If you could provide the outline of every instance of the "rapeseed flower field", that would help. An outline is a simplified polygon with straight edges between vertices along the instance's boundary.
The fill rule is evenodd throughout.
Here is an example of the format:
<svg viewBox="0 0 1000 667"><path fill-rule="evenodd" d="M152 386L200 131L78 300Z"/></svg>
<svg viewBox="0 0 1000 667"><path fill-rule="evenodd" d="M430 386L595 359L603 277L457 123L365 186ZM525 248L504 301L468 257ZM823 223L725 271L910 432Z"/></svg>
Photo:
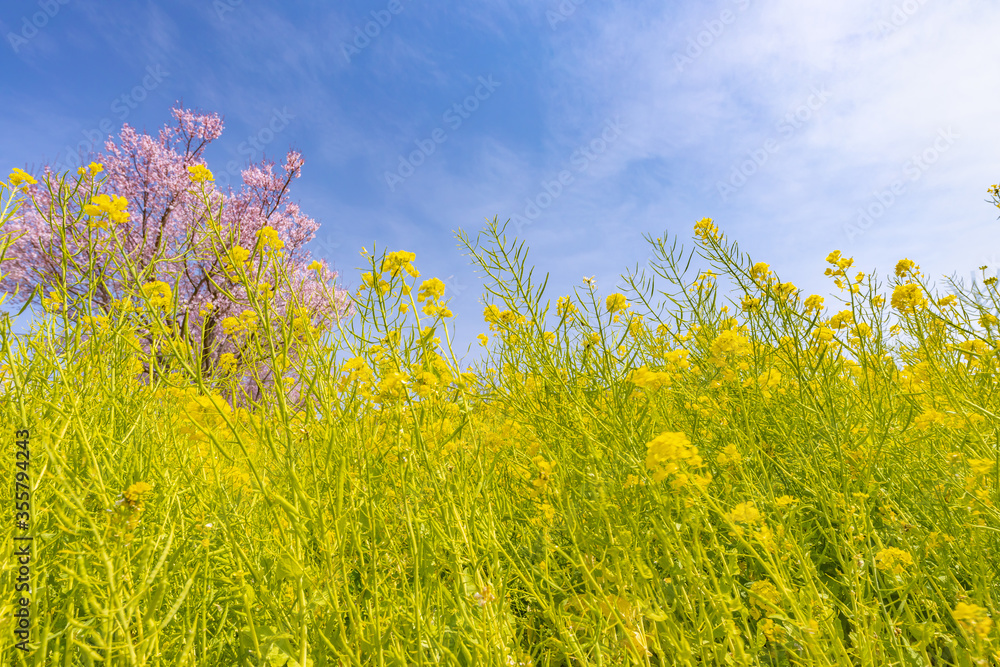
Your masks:
<svg viewBox="0 0 1000 667"><path fill-rule="evenodd" d="M830 295L804 294L766 263L752 260L708 217L693 224L693 249L674 239L649 238L654 257L647 268L623 276L629 289L607 294L588 279L572 294L550 295L528 262L528 249L495 220L477 236L458 235L486 280L480 360L463 367L454 351L444 282L421 274L413 252L364 250L360 287L331 317L319 318L299 303L278 303L284 240L267 227L252 248L231 245L204 166L189 169L192 190L201 198L203 233L246 309L219 322L231 347L213 364L182 333L176 287L128 263L82 262L67 273L87 280L47 284L38 297L47 312L25 336L2 324L0 433L30 446L30 529L5 514L0 582L0 652L10 664L59 665L768 665L999 665L1000 471L1000 298L994 278L975 291L953 283L940 292L912 259L900 259L892 275L880 279L835 250L824 260ZM97 256L113 256L129 202L101 190L98 164L57 193L81 212L60 230ZM13 648L18 622L18 536L32 537L30 653ZM31 176L16 169L3 188L4 224L23 206ZM112 272L129 288L98 308L95 296ZM0 258L15 239L0 226Z"/></svg>

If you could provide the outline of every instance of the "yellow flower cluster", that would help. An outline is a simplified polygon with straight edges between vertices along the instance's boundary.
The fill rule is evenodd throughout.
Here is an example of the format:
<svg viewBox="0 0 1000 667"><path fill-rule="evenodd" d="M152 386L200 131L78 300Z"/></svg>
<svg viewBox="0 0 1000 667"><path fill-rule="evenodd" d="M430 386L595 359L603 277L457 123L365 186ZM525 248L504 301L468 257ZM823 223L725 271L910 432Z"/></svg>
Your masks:
<svg viewBox="0 0 1000 667"><path fill-rule="evenodd" d="M701 218L695 225L694 228L695 235L705 241L720 241L722 237L717 227L711 218Z"/></svg>
<svg viewBox="0 0 1000 667"><path fill-rule="evenodd" d="M902 259L896 264L895 271L895 276L900 278L909 277L916 277L919 273L919 268L914 261L907 259Z"/></svg>
<svg viewBox="0 0 1000 667"><path fill-rule="evenodd" d="M101 163L91 162L87 168L82 166L78 168L77 173L82 176L86 175L91 177L103 171L103 166Z"/></svg>
<svg viewBox="0 0 1000 667"><path fill-rule="evenodd" d="M236 367L236 356L232 353L224 353L220 355L217 367L218 371L222 374L230 374Z"/></svg>
<svg viewBox="0 0 1000 667"><path fill-rule="evenodd" d="M617 293L606 296L606 306L609 313L615 313L627 309L630 305L624 294Z"/></svg>
<svg viewBox="0 0 1000 667"><path fill-rule="evenodd" d="M570 296L557 297L557 315L562 318L569 318L579 312L577 307L573 304Z"/></svg>
<svg viewBox="0 0 1000 667"><path fill-rule="evenodd" d="M142 292L148 303L154 310L169 309L172 304L172 292L170 286L166 283L162 281L153 281L143 285Z"/></svg>
<svg viewBox="0 0 1000 667"><path fill-rule="evenodd" d="M667 372L657 371L652 371L645 365L641 367L633 370L628 377L628 381L641 388L652 390L657 390L661 388L671 386L672 382L671 374Z"/></svg>
<svg viewBox="0 0 1000 667"><path fill-rule="evenodd" d="M671 475L682 473L682 465L693 469L703 466L703 461L696 447L692 446L686 434L682 432L664 432L646 444L647 451L645 466L652 474L654 482L662 481ZM705 480L701 477L698 481Z"/></svg>
<svg viewBox="0 0 1000 667"><path fill-rule="evenodd" d="M439 279L435 277L424 281L419 288L416 300L420 303L426 302L423 308L423 313L433 316L452 317L453 313L439 300L443 297L445 290L445 284Z"/></svg>
<svg viewBox="0 0 1000 667"><path fill-rule="evenodd" d="M781 608L782 596L780 592L772 582L765 580L752 582L749 587L751 594L751 606L750 613L753 618L758 619L763 615L772 614L775 608Z"/></svg>
<svg viewBox="0 0 1000 667"><path fill-rule="evenodd" d="M772 272L768 264L763 262L758 262L753 264L750 270L750 276L752 280L759 283L768 282Z"/></svg>
<svg viewBox="0 0 1000 667"><path fill-rule="evenodd" d="M524 316L509 310L505 310L501 311L498 306L491 304L484 309L484 321L488 323L491 331L496 331L502 328L508 328L515 325L525 324L527 320Z"/></svg>
<svg viewBox="0 0 1000 667"><path fill-rule="evenodd" d="M986 639L989 635L993 626L993 621L990 617L987 609L974 604L959 602L953 611L954 618L967 633L977 636L980 639Z"/></svg>
<svg viewBox="0 0 1000 667"><path fill-rule="evenodd" d="M266 253L271 250L280 251L284 246L284 242L279 236L276 230L269 226L265 226L257 232L257 237L259 241L263 246Z"/></svg>
<svg viewBox="0 0 1000 667"><path fill-rule="evenodd" d="M244 310L238 318L232 316L224 318L221 322L224 335L231 336L237 333L245 332L250 333L256 331L258 319L256 313L251 310Z"/></svg>
<svg viewBox="0 0 1000 667"><path fill-rule="evenodd" d="M26 188L29 185L37 184L37 180L33 178L30 174L19 168L13 168L13 169L8 179L12 186L15 190L23 186Z"/></svg>
<svg viewBox="0 0 1000 667"><path fill-rule="evenodd" d="M727 465L737 466L742 463L743 457L738 448L735 444L729 444L717 455L716 460L720 466L729 466Z"/></svg>
<svg viewBox="0 0 1000 667"><path fill-rule="evenodd" d="M84 213L91 217L90 226L97 227L104 227L108 221L117 224L126 223L130 217L126 209L128 205L126 198L115 195L98 194L91 199L90 203L83 207Z"/></svg>
<svg viewBox="0 0 1000 667"><path fill-rule="evenodd" d="M752 350L748 339L735 330L727 330L719 334L712 342L710 348L711 356L710 361L717 366L721 367L727 365L731 360L740 359L750 354Z"/></svg>
<svg viewBox="0 0 1000 667"><path fill-rule="evenodd" d="M831 329L838 330L842 329L850 325L853 321L853 313L849 310L844 310L830 317L829 322L829 326Z"/></svg>
<svg viewBox="0 0 1000 667"><path fill-rule="evenodd" d="M841 289L846 288L848 279L846 272L853 264L853 258L845 258L841 256L841 251L835 250L829 254L826 261L836 268L828 268L824 271L825 275L834 277L834 284ZM857 293L860 289L860 285L854 285L850 288L853 293ZM859 281L864 278L863 273L858 273L857 280Z"/></svg>
<svg viewBox="0 0 1000 667"><path fill-rule="evenodd" d="M246 269L246 264L251 255L250 251L239 245L235 245L227 251L226 256L222 258L223 267L229 279L235 282L239 279L239 268Z"/></svg>
<svg viewBox="0 0 1000 667"><path fill-rule="evenodd" d="M214 177L211 171L203 164L187 166L190 182L210 182L214 181Z"/></svg>
<svg viewBox="0 0 1000 667"><path fill-rule="evenodd" d="M142 496L152 490L153 486L145 482L139 482L131 485L124 491L123 496L127 503L134 506L140 505Z"/></svg>
<svg viewBox="0 0 1000 667"><path fill-rule="evenodd" d="M913 560L911 554L895 547L882 548L877 554L876 552L876 565L879 570L895 575L901 575L905 573L906 568L913 565Z"/></svg>
<svg viewBox="0 0 1000 667"><path fill-rule="evenodd" d="M927 303L922 287L916 283L898 284L894 289L891 299L891 303L892 307L904 313L911 313L919 309L926 307Z"/></svg>
<svg viewBox="0 0 1000 667"><path fill-rule="evenodd" d="M818 312L823 308L824 298L818 295L812 295L805 300L804 305L807 313Z"/></svg>
<svg viewBox="0 0 1000 667"><path fill-rule="evenodd" d="M387 254L381 264L380 273L388 273L394 277L402 271L406 272L414 278L420 277L419 271L411 264L415 259L415 253L406 251L395 251Z"/></svg>
<svg viewBox="0 0 1000 667"><path fill-rule="evenodd" d="M728 520L734 523L757 524L762 521L762 516L760 512L752 501L737 504L726 516Z"/></svg>
<svg viewBox="0 0 1000 667"><path fill-rule="evenodd" d="M772 397L772 391L778 388L781 384L782 376L779 370L775 368L770 368L755 379L748 379L742 384L746 388L756 386L762 394L763 398L768 399Z"/></svg>
<svg viewBox="0 0 1000 667"><path fill-rule="evenodd" d="M761 299L748 295L744 295L741 301L741 308L746 312L754 312L760 310L761 304Z"/></svg>

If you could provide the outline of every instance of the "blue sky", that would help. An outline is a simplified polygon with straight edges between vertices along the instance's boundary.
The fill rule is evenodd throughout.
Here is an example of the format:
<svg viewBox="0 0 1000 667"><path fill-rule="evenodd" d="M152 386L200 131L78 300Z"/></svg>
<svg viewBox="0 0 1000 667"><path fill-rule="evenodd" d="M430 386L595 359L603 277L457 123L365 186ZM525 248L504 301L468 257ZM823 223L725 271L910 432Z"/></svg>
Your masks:
<svg viewBox="0 0 1000 667"><path fill-rule="evenodd" d="M480 282L452 234L460 227L474 234L489 218L512 219L539 270L551 272L552 299L594 275L603 294L615 290L619 274L650 256L642 234L689 236L694 221L707 215L752 255L807 290L828 294L823 259L834 248L855 257L858 268L886 273L903 256L915 259L931 276L968 273L983 264L1000 271L1000 224L985 189L1000 180L1000 5L938 0L846 0L836 3L753 0L606 3L595 0L491 0L463 5L416 0L272 3L249 0L130 2L39 0L4 2L0 11L1 163L31 170L66 158L124 122L153 132L168 120L173 103L223 114L227 129L208 154L209 166L223 182L228 166L300 150L307 161L293 193L306 213L323 223L312 251L330 260L349 285L356 285L361 246L413 250L423 275L445 279L463 345L483 329Z"/></svg>

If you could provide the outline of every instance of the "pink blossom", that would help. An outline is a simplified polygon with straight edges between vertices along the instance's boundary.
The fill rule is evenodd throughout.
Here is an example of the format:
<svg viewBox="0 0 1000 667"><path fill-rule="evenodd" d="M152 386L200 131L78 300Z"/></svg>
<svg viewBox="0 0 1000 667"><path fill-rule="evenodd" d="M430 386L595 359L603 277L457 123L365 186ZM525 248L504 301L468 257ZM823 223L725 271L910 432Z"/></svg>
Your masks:
<svg viewBox="0 0 1000 667"><path fill-rule="evenodd" d="M19 286L18 298L23 302L36 286L66 285L71 295L86 296L95 270L112 276L101 284L92 298L94 310L109 310L113 302L134 291L135 282L123 267L130 263L141 276L140 282L162 280L170 285L180 306L176 321L185 323L183 334L201 357L203 370L210 375L222 352L238 352L233 342L222 335L221 319L238 314L249 307L245 291L229 282L212 248L205 221L205 207L189 177L187 167L204 163L204 149L223 132L223 121L218 115L173 108L174 124L165 126L155 137L124 124L116 141L109 139L94 161L103 164L106 181L102 191L127 198L130 221L114 229L122 240L123 253L92 252L86 240L88 229L78 221L78 205L71 202L71 192L81 181L75 174L59 175L46 167L28 192L34 205L23 205L10 230L23 234L11 248L5 268L10 272L0 283L0 289L12 292ZM205 183L215 210L222 204L221 227L234 243L251 250L256 245L258 232L266 225L276 230L283 243L290 290L275 290L275 310L282 317L293 299L309 308L314 325L348 310L346 291L329 287L337 275L323 260L319 271L305 269L312 259L305 245L314 238L319 225L288 198L291 181L300 176L304 160L300 154L290 150L279 170L269 160L250 165L242 172L243 184L239 190L218 191L211 182ZM235 290L233 300L222 294L213 281ZM59 232L64 219L70 221L64 244ZM62 275L62 262L72 257L68 274ZM212 310L203 317L203 307L211 302Z"/></svg>

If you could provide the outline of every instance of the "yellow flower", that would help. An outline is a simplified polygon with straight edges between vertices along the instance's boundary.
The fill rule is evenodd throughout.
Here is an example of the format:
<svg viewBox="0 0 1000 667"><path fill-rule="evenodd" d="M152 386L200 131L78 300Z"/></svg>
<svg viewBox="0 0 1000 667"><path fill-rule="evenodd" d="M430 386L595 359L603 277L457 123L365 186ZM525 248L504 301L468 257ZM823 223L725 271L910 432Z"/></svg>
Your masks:
<svg viewBox="0 0 1000 667"><path fill-rule="evenodd" d="M224 374L232 371L236 366L236 359L234 354L230 353L224 353L219 357L218 368L219 372Z"/></svg>
<svg viewBox="0 0 1000 667"><path fill-rule="evenodd" d="M927 303L920 285L915 283L897 285L894 289L891 301L892 307L902 312L912 312L919 308L925 307Z"/></svg>
<svg viewBox="0 0 1000 667"><path fill-rule="evenodd" d="M894 547L882 548L876 555L876 565L878 569L896 575L900 575L904 573L906 567L913 565L913 560L911 555L907 552Z"/></svg>
<svg viewBox="0 0 1000 667"><path fill-rule="evenodd" d="M713 357L719 358L726 354L730 354L737 357L748 355L752 351L749 342L747 338L732 330L722 332L713 341L710 349Z"/></svg>
<svg viewBox="0 0 1000 667"><path fill-rule="evenodd" d="M840 259L841 255L841 250L834 250L827 256L826 260L828 263L836 265Z"/></svg>
<svg viewBox="0 0 1000 667"><path fill-rule="evenodd" d="M814 311L817 312L821 310L824 302L824 298L818 295L812 295L806 299L804 303L807 314Z"/></svg>
<svg viewBox="0 0 1000 667"><path fill-rule="evenodd" d="M980 326L984 327L996 326L1000 321L997 317L990 313L983 313L978 321Z"/></svg>
<svg viewBox="0 0 1000 667"><path fill-rule="evenodd" d="M790 282L782 282L784 283L779 283L773 287L773 291L776 296L781 299L786 299L797 290L796 286Z"/></svg>
<svg viewBox="0 0 1000 667"><path fill-rule="evenodd" d="M793 504L798 502L798 500L792 496L788 495L783 495L775 499L775 505L778 507L786 507Z"/></svg>
<svg viewBox="0 0 1000 667"><path fill-rule="evenodd" d="M137 504L141 499L142 495L150 491L153 487L149 484L145 482L138 482L128 487L123 494L126 501L131 505Z"/></svg>
<svg viewBox="0 0 1000 667"><path fill-rule="evenodd" d="M830 318L829 324L832 329L839 330L849 325L853 320L853 313L849 310L843 310Z"/></svg>
<svg viewBox="0 0 1000 667"><path fill-rule="evenodd" d="M855 337L860 338L865 338L869 336L871 332L871 327L867 324L862 322L858 322L856 326L852 328L851 332Z"/></svg>
<svg viewBox="0 0 1000 667"><path fill-rule="evenodd" d="M726 516L732 523L741 523L756 524L761 522L762 516L752 500L748 502L737 504Z"/></svg>
<svg viewBox="0 0 1000 667"><path fill-rule="evenodd" d="M199 182L214 181L214 177L211 171L204 164L198 164L186 167L189 174L189 179L193 182Z"/></svg>
<svg viewBox="0 0 1000 667"><path fill-rule="evenodd" d="M694 229L695 235L704 240L720 240L721 236L718 229L714 224L712 219L707 217L700 220L695 224Z"/></svg>
<svg viewBox="0 0 1000 667"><path fill-rule="evenodd" d="M169 308L172 302L172 292L170 286L166 283L162 281L153 281L146 284L142 287L142 291L150 306L155 309L165 309Z"/></svg>
<svg viewBox="0 0 1000 667"><path fill-rule="evenodd" d="M492 325L496 323L499 320L501 311L498 306L491 304L485 307L483 317L484 317L484 321Z"/></svg>
<svg viewBox="0 0 1000 667"><path fill-rule="evenodd" d="M221 321L224 335L229 336L236 332L240 329L240 320L235 317L230 316L225 318Z"/></svg>
<svg viewBox="0 0 1000 667"><path fill-rule="evenodd" d="M771 272L769 265L763 262L758 262L751 267L750 274L751 278L756 281L760 281L764 280L770 276Z"/></svg>
<svg viewBox="0 0 1000 667"><path fill-rule="evenodd" d="M645 365L630 372L628 380L633 384L639 387L654 390L664 387L669 387L672 383L672 379L669 373L665 372L650 371Z"/></svg>
<svg viewBox="0 0 1000 667"><path fill-rule="evenodd" d="M443 296L445 289L445 284L439 279L435 277L424 281L418 290L417 301L422 303L426 300L435 300L439 299Z"/></svg>
<svg viewBox="0 0 1000 667"><path fill-rule="evenodd" d="M83 210L86 215L93 217L105 217L115 223L123 223L128 221L129 213L125 210L128 204L126 198L115 195L99 194L92 198L89 204L84 205ZM91 226L103 226L98 223L91 222Z"/></svg>
<svg viewBox="0 0 1000 667"><path fill-rule="evenodd" d="M762 394L766 398L771 398L771 391L780 385L782 377L781 373L776 368L771 368L763 373L757 378L756 383Z"/></svg>
<svg viewBox="0 0 1000 667"><path fill-rule="evenodd" d="M897 264L895 268L895 273L896 277L906 277L914 275L919 272L919 267L912 260L906 259L902 259Z"/></svg>
<svg viewBox="0 0 1000 667"><path fill-rule="evenodd" d="M723 466L731 464L737 467L741 463L743 458L735 444L729 444L719 453L716 459L719 464Z"/></svg>
<svg viewBox="0 0 1000 667"><path fill-rule="evenodd" d="M702 466L702 460L698 453L697 448L692 446L687 436L682 432L664 432L646 444L647 456L645 462L646 468L653 472L653 482L660 482L669 475L680 471L679 464L684 463L692 467Z"/></svg>
<svg viewBox="0 0 1000 667"><path fill-rule="evenodd" d="M477 339L479 340L481 346L486 347L488 343L488 338L486 334L481 333L477 335Z"/></svg>
<svg viewBox="0 0 1000 667"><path fill-rule="evenodd" d="M307 266L307 270L313 270L318 272L322 272L322 264L318 260L314 260Z"/></svg>
<svg viewBox="0 0 1000 667"><path fill-rule="evenodd" d="M759 298L753 298L748 295L744 295L741 302L741 308L745 311L749 312L751 311L755 311L760 309L761 302Z"/></svg>
<svg viewBox="0 0 1000 667"><path fill-rule="evenodd" d="M624 295L619 293L615 293L607 296L606 301L607 310L611 313L627 309L630 305Z"/></svg>
<svg viewBox="0 0 1000 667"><path fill-rule="evenodd" d="M755 619L759 619L763 613L768 614L772 613L775 607L780 608L782 600L782 595L775 585L769 581L764 580L752 582L749 587L752 594L751 599L751 614Z"/></svg>
<svg viewBox="0 0 1000 667"><path fill-rule="evenodd" d="M415 253L406 251L397 251L386 254L380 268L380 273L384 273L388 272L391 276L395 276L401 271L405 271L410 275L415 278L419 277L419 271L411 265L415 258Z"/></svg>
<svg viewBox="0 0 1000 667"><path fill-rule="evenodd" d="M785 633L784 628L777 624L776 625L772 619L768 618L761 622L759 626L760 630L768 641L772 643L780 643L784 641Z"/></svg>
<svg viewBox="0 0 1000 667"><path fill-rule="evenodd" d="M561 317L569 317L578 312L577 307L572 302L570 296L557 297L557 315Z"/></svg>
<svg viewBox="0 0 1000 667"><path fill-rule="evenodd" d="M953 616L966 632L977 635L981 639L986 639L990 633L993 625L993 621L990 617L987 609L974 604L968 604L960 601L956 606L953 612Z"/></svg>
<svg viewBox="0 0 1000 667"><path fill-rule="evenodd" d="M957 300L957 295L948 295L938 300L937 305L943 307L952 306Z"/></svg>
<svg viewBox="0 0 1000 667"><path fill-rule="evenodd" d="M280 238L276 230L269 226L265 226L257 232L257 237L264 245L265 249L281 250L284 246L284 242Z"/></svg>
<svg viewBox="0 0 1000 667"><path fill-rule="evenodd" d="M241 328L247 331L255 331L257 326L257 316L255 312L251 310L244 310L240 315L239 320Z"/></svg>
<svg viewBox="0 0 1000 667"><path fill-rule="evenodd" d="M812 331L812 336L819 342L827 342L833 339L834 333L831 329L821 326Z"/></svg>
<svg viewBox="0 0 1000 667"><path fill-rule="evenodd" d="M32 176L23 170L18 168L13 168L8 180L9 180L15 190L24 185L24 186L36 184L38 182Z"/></svg>

